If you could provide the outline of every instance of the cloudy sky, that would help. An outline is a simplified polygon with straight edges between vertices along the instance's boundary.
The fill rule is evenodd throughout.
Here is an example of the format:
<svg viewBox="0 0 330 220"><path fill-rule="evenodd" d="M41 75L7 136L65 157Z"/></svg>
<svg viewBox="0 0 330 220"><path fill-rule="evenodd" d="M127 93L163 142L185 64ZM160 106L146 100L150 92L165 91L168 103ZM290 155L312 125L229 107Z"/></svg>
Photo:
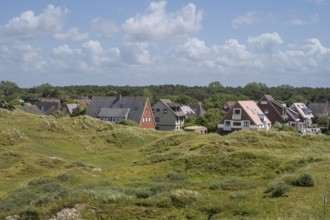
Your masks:
<svg viewBox="0 0 330 220"><path fill-rule="evenodd" d="M0 15L0 79L15 82L21 87L31 87L45 83L56 85L158 85L162 84L205 85L213 81L219 81L225 86L243 86L250 82L262 82L270 86L286 84L295 86L330 87L330 0L209 0L170 0L166 1L128 0L113 1L103 0L66 1L62 0L1 0Z"/></svg>

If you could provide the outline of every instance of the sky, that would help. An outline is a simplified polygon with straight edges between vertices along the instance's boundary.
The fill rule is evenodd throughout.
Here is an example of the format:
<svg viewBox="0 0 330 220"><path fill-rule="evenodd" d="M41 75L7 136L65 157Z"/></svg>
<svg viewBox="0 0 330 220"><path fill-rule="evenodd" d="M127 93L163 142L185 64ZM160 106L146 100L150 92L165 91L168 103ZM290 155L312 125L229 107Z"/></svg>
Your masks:
<svg viewBox="0 0 330 220"><path fill-rule="evenodd" d="M205 86L214 81L218 81L225 86L244 86L251 82L260 82L270 86L277 86L286 84L298 87L330 87L330 0L180 0L155 1L145 0L86 0L82 1L64 0L1 0L0 15L0 80L15 82L19 87L28 88L45 83L55 86L78 85L132 85L136 86L174 84L193 86Z"/></svg>

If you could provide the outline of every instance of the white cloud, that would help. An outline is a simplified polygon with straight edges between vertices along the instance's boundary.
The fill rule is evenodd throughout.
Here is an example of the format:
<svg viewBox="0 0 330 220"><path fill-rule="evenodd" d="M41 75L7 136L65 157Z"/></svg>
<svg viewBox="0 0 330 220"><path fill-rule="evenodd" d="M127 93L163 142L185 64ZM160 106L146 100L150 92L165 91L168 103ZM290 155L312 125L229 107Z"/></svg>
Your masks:
<svg viewBox="0 0 330 220"><path fill-rule="evenodd" d="M74 50L69 47L69 46L65 44L65 45L58 47L53 49L53 53L57 55L63 54L68 55L69 55L74 53Z"/></svg>
<svg viewBox="0 0 330 220"><path fill-rule="evenodd" d="M119 30L115 23L111 21L100 18L94 18L90 23L90 27L92 31L96 33L100 36L108 37L112 37L113 35L119 31Z"/></svg>
<svg viewBox="0 0 330 220"><path fill-rule="evenodd" d="M283 43L283 41L280 36L277 32L272 32L274 33L265 33L255 37L250 37L248 40L249 43L254 46L260 51L267 52L269 52L274 48L279 45Z"/></svg>
<svg viewBox="0 0 330 220"><path fill-rule="evenodd" d="M56 39L63 40L67 40L80 41L87 40L89 36L88 33L80 33L78 28L73 28L64 33L58 33L54 34L54 36Z"/></svg>
<svg viewBox="0 0 330 220"><path fill-rule="evenodd" d="M64 24L64 20L68 12L66 8L57 7L50 5L39 15L35 15L33 11L27 11L23 12L20 16L12 19L6 24L4 26L0 26L0 31L3 35L8 36L29 37L34 36L38 36L42 34L53 33L57 32L61 30Z"/></svg>
<svg viewBox="0 0 330 220"><path fill-rule="evenodd" d="M260 21L261 19L259 13L255 11L249 11L244 14L237 17L232 21L232 27L236 29L243 25L250 25Z"/></svg>
<svg viewBox="0 0 330 220"><path fill-rule="evenodd" d="M99 41L87 41L89 42L84 42L83 44L83 48L92 53L93 54L101 54L103 51L103 49Z"/></svg>
<svg viewBox="0 0 330 220"><path fill-rule="evenodd" d="M148 50L148 44L144 43L127 43L120 48L120 53L122 61L127 63L130 64L147 64L151 62L150 58L150 54Z"/></svg>
<svg viewBox="0 0 330 220"><path fill-rule="evenodd" d="M131 39L143 41L152 40L157 40L162 39L179 37L186 36L192 33L199 31L201 27L201 22L203 17L202 12L197 10L196 6L194 4L190 3L184 7L180 11L173 13L169 13L165 11L166 4L165 0L157 3L155 2L151 2L149 8L148 13L144 15L138 15L134 17L128 18L122 26L122 31L125 35Z"/></svg>

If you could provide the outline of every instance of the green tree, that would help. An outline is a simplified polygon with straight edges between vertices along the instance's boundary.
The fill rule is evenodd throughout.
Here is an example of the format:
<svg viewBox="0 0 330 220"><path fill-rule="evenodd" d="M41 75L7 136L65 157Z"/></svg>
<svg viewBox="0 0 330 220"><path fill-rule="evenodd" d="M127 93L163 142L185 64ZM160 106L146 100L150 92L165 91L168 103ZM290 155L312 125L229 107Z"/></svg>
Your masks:
<svg viewBox="0 0 330 220"><path fill-rule="evenodd" d="M224 88L224 86L218 81L214 81L210 83L209 82L208 87L212 89L217 88L215 89L220 88Z"/></svg>
<svg viewBox="0 0 330 220"><path fill-rule="evenodd" d="M254 100L259 100L263 95L268 93L268 86L264 83L258 82L260 83L254 82L250 83L248 83L244 88L243 90L244 94L245 95Z"/></svg>
<svg viewBox="0 0 330 220"><path fill-rule="evenodd" d="M73 117L83 115L85 115L87 110L87 107L80 105L77 106L77 107L72 110L72 114L69 116Z"/></svg>
<svg viewBox="0 0 330 220"><path fill-rule="evenodd" d="M20 88L16 85L18 84L8 81L1 81L0 84L0 95L2 95L8 98L9 99L13 98L15 95L16 94L20 92Z"/></svg>

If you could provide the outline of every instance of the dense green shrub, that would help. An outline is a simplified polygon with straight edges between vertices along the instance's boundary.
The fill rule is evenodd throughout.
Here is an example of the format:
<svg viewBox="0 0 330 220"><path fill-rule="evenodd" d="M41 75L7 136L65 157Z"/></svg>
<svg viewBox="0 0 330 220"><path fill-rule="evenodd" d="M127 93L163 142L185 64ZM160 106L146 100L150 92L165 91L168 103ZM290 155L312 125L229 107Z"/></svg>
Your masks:
<svg viewBox="0 0 330 220"><path fill-rule="evenodd" d="M290 187L287 183L281 182L279 182L279 183L271 185L268 187L267 188L264 193L271 193L271 197L281 197L285 195L285 193L286 193L290 191Z"/></svg>
<svg viewBox="0 0 330 220"><path fill-rule="evenodd" d="M311 174L303 173L305 174L301 174L294 182L294 185L297 186L307 187L311 187L316 185L316 182L314 176L310 175Z"/></svg>
<svg viewBox="0 0 330 220"><path fill-rule="evenodd" d="M138 127L138 124L134 121L127 119L123 119L125 120L121 120L118 124L125 125L125 126Z"/></svg>

